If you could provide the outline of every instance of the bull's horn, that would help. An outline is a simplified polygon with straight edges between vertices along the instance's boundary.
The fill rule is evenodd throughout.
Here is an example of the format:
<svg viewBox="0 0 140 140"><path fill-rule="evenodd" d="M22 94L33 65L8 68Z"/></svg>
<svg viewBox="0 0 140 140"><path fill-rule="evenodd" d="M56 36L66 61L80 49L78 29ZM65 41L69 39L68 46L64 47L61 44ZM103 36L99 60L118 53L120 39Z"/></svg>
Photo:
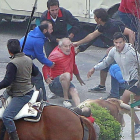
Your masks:
<svg viewBox="0 0 140 140"><path fill-rule="evenodd" d="M121 103L120 106L128 110L130 110L131 109L130 105L123 103ZM134 107L135 112L136 111L140 111L140 108Z"/></svg>

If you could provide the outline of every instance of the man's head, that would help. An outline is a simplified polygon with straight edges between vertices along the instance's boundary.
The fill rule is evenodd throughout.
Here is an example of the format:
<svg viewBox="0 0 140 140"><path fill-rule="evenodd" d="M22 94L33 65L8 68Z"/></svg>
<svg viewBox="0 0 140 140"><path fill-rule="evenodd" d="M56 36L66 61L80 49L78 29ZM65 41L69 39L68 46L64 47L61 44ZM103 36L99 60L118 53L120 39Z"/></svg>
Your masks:
<svg viewBox="0 0 140 140"><path fill-rule="evenodd" d="M48 21L44 20L46 21L42 21L39 27L42 32L45 36L49 36L47 35L50 34L53 32L53 28L52 24Z"/></svg>
<svg viewBox="0 0 140 140"><path fill-rule="evenodd" d="M7 43L7 47L10 55L12 56L16 54L21 52L21 50L20 43L18 39L9 39Z"/></svg>
<svg viewBox="0 0 140 140"><path fill-rule="evenodd" d="M106 22L107 21L109 17L105 9L101 8L94 10L94 18L97 23L97 24L101 24L101 22Z"/></svg>
<svg viewBox="0 0 140 140"><path fill-rule="evenodd" d="M80 108L76 107L73 109L78 115L82 115L82 110Z"/></svg>
<svg viewBox="0 0 140 140"><path fill-rule="evenodd" d="M124 35L120 32L116 32L113 36L114 41L113 39L113 41L116 48L118 52L121 52L124 48L126 41L126 39Z"/></svg>
<svg viewBox="0 0 140 140"><path fill-rule="evenodd" d="M48 11L49 11L51 16L55 19L57 18L59 9L59 1L57 0L48 0L47 5Z"/></svg>
<svg viewBox="0 0 140 140"><path fill-rule="evenodd" d="M82 115L86 117L90 117L91 115L91 109L88 107L83 107L82 110Z"/></svg>
<svg viewBox="0 0 140 140"><path fill-rule="evenodd" d="M71 51L72 43L69 38L64 38L59 41L59 45L58 45L61 50L65 55L69 55Z"/></svg>

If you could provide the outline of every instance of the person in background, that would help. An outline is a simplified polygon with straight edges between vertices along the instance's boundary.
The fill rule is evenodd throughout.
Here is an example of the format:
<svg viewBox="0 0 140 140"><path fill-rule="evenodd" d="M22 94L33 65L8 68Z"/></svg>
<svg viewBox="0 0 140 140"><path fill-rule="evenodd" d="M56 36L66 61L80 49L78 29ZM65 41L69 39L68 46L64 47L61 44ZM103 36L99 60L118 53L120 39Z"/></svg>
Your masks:
<svg viewBox="0 0 140 140"><path fill-rule="evenodd" d="M32 30L28 33L25 45L23 51L25 54L26 55L30 57L32 59L36 59L42 64L44 64L50 67L53 67L54 65L53 61L52 63L48 58L46 58L43 52L43 50L44 42L47 41L47 37L45 37L52 33L53 29L52 25L51 23L47 21L43 21L40 26L35 27L34 30ZM39 72L37 76L32 78L32 81L38 91L41 87L42 88L43 94L43 100L46 101L47 99L46 94L46 90L44 84L42 75L40 71ZM24 41L24 37L23 36L20 40L20 46L22 47Z"/></svg>
<svg viewBox="0 0 140 140"><path fill-rule="evenodd" d="M94 18L98 25L97 29L93 32L89 34L83 39L77 42L72 43L76 46L79 46L77 52L82 52L86 50L90 45L92 45L95 40L99 37L109 48L107 50L107 54L108 54L109 50L113 47L113 36L115 33L116 32L121 32L125 35L128 36L129 40L128 41L134 46L135 36L134 32L126 27L125 26L121 21L118 21L113 19L109 19L109 17L105 9L101 8L94 10ZM91 92L97 92L102 93L100 92L105 92L106 90L105 84L109 67L107 67L107 68L100 71L100 83L97 87L89 89L88 91ZM107 55L104 56L105 58ZM85 44L84 45L80 45L83 44ZM83 43L88 43L86 44Z"/></svg>
<svg viewBox="0 0 140 140"><path fill-rule="evenodd" d="M138 28L139 24L138 26L140 15L140 1L138 0L121 0L121 2L118 10L118 14L121 20L125 25L125 26L133 31L137 34L138 32Z"/></svg>
<svg viewBox="0 0 140 140"><path fill-rule="evenodd" d="M50 39L50 42L45 42L45 45L44 45L46 56L48 57L51 52L58 44L59 39L61 39L65 37L68 37L71 41L74 38L75 34L79 32L80 29L79 20L74 17L71 13L71 12L61 7L59 7L59 1L57 0L48 0L47 2L47 6L48 10L44 11L40 19L42 21L46 20L52 23L53 27L53 31L52 34L49 39ZM69 34L68 32L67 27L68 24L72 26L71 27Z"/></svg>
<svg viewBox="0 0 140 140"><path fill-rule="evenodd" d="M74 47L72 44L72 43L69 38L64 38L59 41L59 45L52 51L48 58L55 63L54 67L52 68L49 67L45 65L43 67L43 72L44 78L47 84L49 84L49 87L50 91L57 95L57 96L64 97L63 105L66 107L71 107L72 105L69 99L70 98L72 98L76 106L80 104L80 100L77 89L75 87L73 83L71 82L74 74L81 85L85 84L84 83L80 76L77 66L75 62L75 52Z"/></svg>

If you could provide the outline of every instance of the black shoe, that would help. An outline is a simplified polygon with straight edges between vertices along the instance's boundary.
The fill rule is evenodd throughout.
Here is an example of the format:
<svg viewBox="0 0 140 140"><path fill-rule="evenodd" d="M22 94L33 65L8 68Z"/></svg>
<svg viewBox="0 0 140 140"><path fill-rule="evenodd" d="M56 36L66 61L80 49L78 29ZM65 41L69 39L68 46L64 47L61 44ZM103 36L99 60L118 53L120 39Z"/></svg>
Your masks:
<svg viewBox="0 0 140 140"><path fill-rule="evenodd" d="M6 128L4 124L1 125L1 126L0 139L0 140L4 140L4 136L6 131Z"/></svg>
<svg viewBox="0 0 140 140"><path fill-rule="evenodd" d="M9 133L9 140L19 140L19 138L17 132L18 131L14 131L14 132Z"/></svg>
<svg viewBox="0 0 140 140"><path fill-rule="evenodd" d="M106 87L104 86L97 85L99 86L96 87L88 90L88 92L95 92L104 93L106 91Z"/></svg>

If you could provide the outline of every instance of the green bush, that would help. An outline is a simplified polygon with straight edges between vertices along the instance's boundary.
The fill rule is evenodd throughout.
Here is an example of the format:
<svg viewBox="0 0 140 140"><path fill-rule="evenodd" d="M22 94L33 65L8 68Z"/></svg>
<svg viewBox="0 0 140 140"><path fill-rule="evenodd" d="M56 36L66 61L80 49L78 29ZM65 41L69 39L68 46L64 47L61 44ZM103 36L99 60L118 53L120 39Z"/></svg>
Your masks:
<svg viewBox="0 0 140 140"><path fill-rule="evenodd" d="M92 115L95 119L95 121L100 127L100 133L99 140L120 140L122 138L121 133L121 126L119 122L111 115L110 114L108 110L99 106L96 104L91 104L91 106L87 106L91 108Z"/></svg>

